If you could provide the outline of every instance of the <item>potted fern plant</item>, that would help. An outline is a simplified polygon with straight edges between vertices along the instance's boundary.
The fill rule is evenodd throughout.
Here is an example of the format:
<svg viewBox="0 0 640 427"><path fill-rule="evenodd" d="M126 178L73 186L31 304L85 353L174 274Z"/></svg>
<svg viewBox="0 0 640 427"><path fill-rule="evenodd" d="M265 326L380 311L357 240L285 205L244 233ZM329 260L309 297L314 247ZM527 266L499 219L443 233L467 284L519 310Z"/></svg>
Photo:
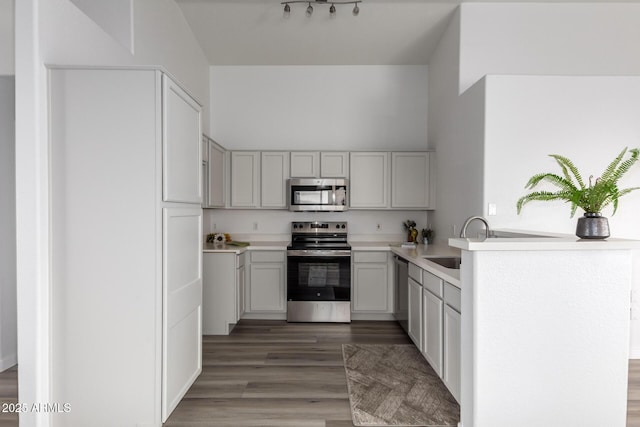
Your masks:
<svg viewBox="0 0 640 427"><path fill-rule="evenodd" d="M571 204L571 218L575 215L577 208L584 209L584 217L578 219L576 231L577 236L584 239L605 239L610 235L608 222L607 218L601 215L602 209L611 204L613 208L612 216L617 211L619 198L639 188L635 187L618 189L618 181L633 165L638 159L640 152L637 148L631 149L625 148L606 168L600 177L595 179L591 175L587 185L573 162L564 156L551 154L561 168L562 174L548 173L540 173L532 176L524 188L532 189L542 182L547 182L559 188L559 190L554 192L544 190L534 191L520 198L517 202L517 212L520 213L524 205L532 201L544 201L561 200Z"/></svg>

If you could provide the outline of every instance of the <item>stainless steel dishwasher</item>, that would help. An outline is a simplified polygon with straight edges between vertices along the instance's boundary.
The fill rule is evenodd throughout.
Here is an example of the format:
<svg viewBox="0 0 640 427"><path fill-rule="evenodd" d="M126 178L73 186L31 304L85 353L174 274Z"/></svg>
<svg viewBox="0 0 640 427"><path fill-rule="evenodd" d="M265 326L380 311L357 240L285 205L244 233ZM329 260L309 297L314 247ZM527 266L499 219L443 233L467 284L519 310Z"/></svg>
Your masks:
<svg viewBox="0 0 640 427"><path fill-rule="evenodd" d="M394 276L395 280L395 288L394 317L406 332L408 328L408 261L396 255L395 254L394 259L395 272Z"/></svg>

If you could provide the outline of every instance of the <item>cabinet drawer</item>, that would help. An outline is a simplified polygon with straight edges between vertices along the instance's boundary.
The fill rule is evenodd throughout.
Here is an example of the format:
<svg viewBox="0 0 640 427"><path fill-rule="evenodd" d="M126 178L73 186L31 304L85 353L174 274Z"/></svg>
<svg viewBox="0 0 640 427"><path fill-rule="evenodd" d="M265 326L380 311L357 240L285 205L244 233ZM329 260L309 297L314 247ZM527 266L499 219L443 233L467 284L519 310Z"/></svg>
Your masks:
<svg viewBox="0 0 640 427"><path fill-rule="evenodd" d="M423 284L423 270L419 267L412 263L408 263L408 273L409 277L413 278L417 283Z"/></svg>
<svg viewBox="0 0 640 427"><path fill-rule="evenodd" d="M353 261L357 263L361 262L366 263L386 263L388 258L388 252L377 252L361 251L353 252Z"/></svg>
<svg viewBox="0 0 640 427"><path fill-rule="evenodd" d="M449 283L445 282L444 285L444 299L447 305L449 305L460 313L461 311L461 290Z"/></svg>
<svg viewBox="0 0 640 427"><path fill-rule="evenodd" d="M443 299L443 280L432 274L425 271L423 272L424 278L423 286L434 294Z"/></svg>
<svg viewBox="0 0 640 427"><path fill-rule="evenodd" d="M259 262L285 262L285 251L251 251L250 258L252 263Z"/></svg>
<svg viewBox="0 0 640 427"><path fill-rule="evenodd" d="M244 266L245 264L245 253L240 253L242 254L238 254L236 260L236 268L239 268Z"/></svg>

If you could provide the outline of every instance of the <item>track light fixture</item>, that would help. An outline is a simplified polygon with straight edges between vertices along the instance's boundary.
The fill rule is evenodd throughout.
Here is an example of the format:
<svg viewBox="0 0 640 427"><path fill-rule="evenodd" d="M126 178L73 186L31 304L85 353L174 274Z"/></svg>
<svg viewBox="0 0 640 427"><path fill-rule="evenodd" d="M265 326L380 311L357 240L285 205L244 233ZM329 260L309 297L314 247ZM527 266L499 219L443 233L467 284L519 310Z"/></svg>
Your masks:
<svg viewBox="0 0 640 427"><path fill-rule="evenodd" d="M358 4L362 2L362 0L344 1L338 1L316 0L308 1L310 0L293 0L289 1L285 1L281 2L281 5L284 5L284 17L287 18L290 16L290 10L291 12L290 4L301 3L307 3L306 13L305 13L307 17L311 17L314 10L312 5L330 5L329 12L332 18L336 16L336 5L351 4L355 5L352 11L353 16L358 16L360 10Z"/></svg>

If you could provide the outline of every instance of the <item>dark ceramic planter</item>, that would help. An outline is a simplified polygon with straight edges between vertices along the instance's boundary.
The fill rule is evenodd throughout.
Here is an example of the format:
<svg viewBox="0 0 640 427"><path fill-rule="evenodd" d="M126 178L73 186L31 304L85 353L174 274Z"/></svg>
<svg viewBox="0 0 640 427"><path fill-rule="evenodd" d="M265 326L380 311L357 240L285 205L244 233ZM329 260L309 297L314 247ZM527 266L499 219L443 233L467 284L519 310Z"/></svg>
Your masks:
<svg viewBox="0 0 640 427"><path fill-rule="evenodd" d="M609 237L610 233L608 221L606 217L602 217L600 213L585 213L584 216L578 219L576 230L576 235L582 239L605 239Z"/></svg>

